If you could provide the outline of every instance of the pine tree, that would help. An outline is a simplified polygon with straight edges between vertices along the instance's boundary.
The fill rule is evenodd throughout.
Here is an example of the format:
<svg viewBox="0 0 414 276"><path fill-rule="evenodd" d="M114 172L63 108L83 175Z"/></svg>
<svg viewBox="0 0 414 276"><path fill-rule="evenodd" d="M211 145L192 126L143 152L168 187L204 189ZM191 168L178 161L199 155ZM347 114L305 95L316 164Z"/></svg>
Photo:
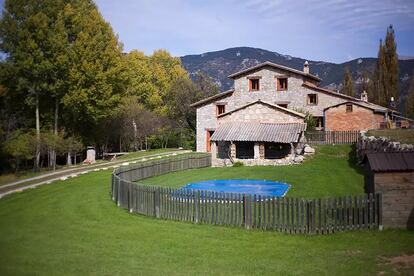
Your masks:
<svg viewBox="0 0 414 276"><path fill-rule="evenodd" d="M348 67L346 67L344 73L344 77L343 77L341 93L350 96L355 97L355 91L354 84L351 73Z"/></svg>
<svg viewBox="0 0 414 276"><path fill-rule="evenodd" d="M411 77L410 85L408 93L406 100L405 113L407 117L414 119L414 71Z"/></svg>

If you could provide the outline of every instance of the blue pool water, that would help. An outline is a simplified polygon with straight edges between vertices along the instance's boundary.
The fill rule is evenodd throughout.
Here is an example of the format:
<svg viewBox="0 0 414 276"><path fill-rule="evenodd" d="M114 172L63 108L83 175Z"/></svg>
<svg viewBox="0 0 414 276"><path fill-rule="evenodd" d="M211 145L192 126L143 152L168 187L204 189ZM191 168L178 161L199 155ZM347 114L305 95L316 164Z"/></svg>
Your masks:
<svg viewBox="0 0 414 276"><path fill-rule="evenodd" d="M285 183L266 180L240 179L229 179L227 180L210 180L193 183L190 183L182 188L183 189L197 190L230 193L250 194L254 194L264 196L272 196L281 197L285 196L291 185Z"/></svg>

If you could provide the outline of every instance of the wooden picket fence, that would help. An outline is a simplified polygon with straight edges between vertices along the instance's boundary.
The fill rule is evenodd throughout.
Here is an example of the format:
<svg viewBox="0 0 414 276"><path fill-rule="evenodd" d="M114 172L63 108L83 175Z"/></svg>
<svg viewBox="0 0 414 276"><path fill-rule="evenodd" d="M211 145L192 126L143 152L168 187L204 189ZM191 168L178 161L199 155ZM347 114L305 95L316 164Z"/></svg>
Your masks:
<svg viewBox="0 0 414 276"><path fill-rule="evenodd" d="M278 231L287 233L308 234L326 234L343 231L359 229L378 229L382 224L381 194L375 194L316 199L286 198L230 193L220 193L208 191L184 189L176 189L151 186L130 182L161 174L188 168L199 168L209 166L210 156L190 156L173 160L163 160L134 166L134 170L128 167L115 170L112 176L112 198L120 207L128 209L132 213L136 213L156 218L219 225ZM126 176L130 180L125 180L119 176Z"/></svg>
<svg viewBox="0 0 414 276"><path fill-rule="evenodd" d="M357 142L358 141L360 132L358 131L310 131L305 133L305 136L308 144L352 144Z"/></svg>

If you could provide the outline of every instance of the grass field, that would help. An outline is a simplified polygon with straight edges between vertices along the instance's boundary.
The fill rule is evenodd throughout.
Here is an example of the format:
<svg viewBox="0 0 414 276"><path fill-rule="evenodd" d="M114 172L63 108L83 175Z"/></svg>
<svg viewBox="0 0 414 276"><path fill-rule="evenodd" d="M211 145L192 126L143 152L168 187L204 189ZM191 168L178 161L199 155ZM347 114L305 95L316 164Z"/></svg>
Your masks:
<svg viewBox="0 0 414 276"><path fill-rule="evenodd" d="M291 188L287 194L289 196L308 198L363 194L364 177L360 167L353 165L353 159L350 146L344 145L331 147L318 147L316 155L310 158L300 165L275 167L271 166L240 167L218 168L206 168L183 171L146 179L142 182L149 185L154 185L174 187L179 187L189 183L199 181L211 179L265 179L284 182L291 184Z"/></svg>
<svg viewBox="0 0 414 276"><path fill-rule="evenodd" d="M382 137L386 137L393 141L397 141L402 143L413 144L414 144L414 129L384 129L382 130L372 130L368 131L367 135L369 136Z"/></svg>
<svg viewBox="0 0 414 276"><path fill-rule="evenodd" d="M135 275L232 274L239 275L254 274L279 275L376 275L381 272L393 274L397 271L407 274L414 268L393 262L396 256L406 255L400 259L405 260L414 254L414 232L398 230L374 231L361 231L342 233L326 236L307 236L282 234L273 232L249 231L242 229L159 220L130 214L125 210L118 208L110 199L110 171L101 171L88 174L75 178L9 196L0 200L0 275L40 274L45 275ZM348 157L339 149L323 148L321 153L332 162L333 158L344 159L334 164L346 166ZM342 171L333 165L325 168L319 168L314 175L331 175L331 179L335 180L336 170ZM317 155L314 159L300 166L312 168L313 161L325 164ZM327 184L336 185L336 181Z"/></svg>

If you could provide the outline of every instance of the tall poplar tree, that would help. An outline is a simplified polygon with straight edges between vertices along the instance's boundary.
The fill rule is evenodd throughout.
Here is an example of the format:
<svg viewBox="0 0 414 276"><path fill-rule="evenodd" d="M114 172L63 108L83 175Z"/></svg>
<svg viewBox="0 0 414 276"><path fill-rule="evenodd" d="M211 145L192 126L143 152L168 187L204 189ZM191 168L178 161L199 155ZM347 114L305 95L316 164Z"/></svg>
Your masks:
<svg viewBox="0 0 414 276"><path fill-rule="evenodd" d="M384 46L385 63L387 67L387 73L385 76L385 94L388 102L392 96L396 102L398 99L398 63L397 46L395 42L395 37L394 30L392 25L390 25L387 30Z"/></svg>
<svg viewBox="0 0 414 276"><path fill-rule="evenodd" d="M355 97L355 89L354 84L351 73L348 67L346 67L344 71L344 77L343 77L341 93L350 96Z"/></svg>
<svg viewBox="0 0 414 276"><path fill-rule="evenodd" d="M381 39L378 52L378 57L374 75L374 83L375 91L374 102L383 106L388 106L392 96L396 102L397 101L398 83L398 57L396 51L397 47L395 41L395 36L393 28L391 24L387 29L386 38L384 44Z"/></svg>

